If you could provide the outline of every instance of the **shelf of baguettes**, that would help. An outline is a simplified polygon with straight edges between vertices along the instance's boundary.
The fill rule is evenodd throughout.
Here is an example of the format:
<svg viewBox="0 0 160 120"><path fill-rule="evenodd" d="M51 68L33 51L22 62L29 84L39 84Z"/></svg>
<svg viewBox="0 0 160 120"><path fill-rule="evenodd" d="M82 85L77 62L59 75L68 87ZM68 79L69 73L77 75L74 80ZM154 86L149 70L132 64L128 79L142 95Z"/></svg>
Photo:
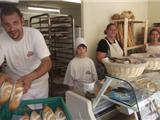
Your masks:
<svg viewBox="0 0 160 120"><path fill-rule="evenodd" d="M130 47L127 48L127 50L136 49L137 48L141 48L145 46L144 44L140 45L137 45Z"/></svg>
<svg viewBox="0 0 160 120"><path fill-rule="evenodd" d="M121 27L124 29L121 31L119 31L120 36L122 37L121 40L123 41L122 46L123 44L124 55L127 56L128 52L128 50L139 48L143 47L144 45L144 43L145 45L147 41L148 27L148 20L140 21L141 20L136 20L125 18L123 19L115 20L111 20L115 23L119 23L122 25ZM135 38L134 35L135 29L133 29L133 24L131 24L129 23L134 23L134 24L139 23L137 24L142 23L145 29L144 30L144 36L143 43L140 45L135 44L136 42L134 38ZM123 24L121 24L121 23L125 23Z"/></svg>

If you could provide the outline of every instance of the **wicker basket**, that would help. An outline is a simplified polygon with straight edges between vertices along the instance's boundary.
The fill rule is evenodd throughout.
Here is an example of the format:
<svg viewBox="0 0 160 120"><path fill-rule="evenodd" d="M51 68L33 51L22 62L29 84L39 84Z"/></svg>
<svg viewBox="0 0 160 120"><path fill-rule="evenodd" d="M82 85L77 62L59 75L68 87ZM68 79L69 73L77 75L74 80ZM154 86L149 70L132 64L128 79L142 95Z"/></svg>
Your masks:
<svg viewBox="0 0 160 120"><path fill-rule="evenodd" d="M145 60L134 58L128 58L131 59L135 59L139 61L141 63L135 64L130 63L126 64L113 62L109 62L111 61L107 58L103 59L102 61L105 66L107 70L107 73L118 78L123 78L121 79L125 78L136 77L140 76L143 72L146 66L147 66L147 62Z"/></svg>
<svg viewBox="0 0 160 120"><path fill-rule="evenodd" d="M152 54L146 53L135 53L137 54L132 54L131 56L139 58L142 58L147 61L148 65L147 64L146 70L160 70L160 57L148 57Z"/></svg>

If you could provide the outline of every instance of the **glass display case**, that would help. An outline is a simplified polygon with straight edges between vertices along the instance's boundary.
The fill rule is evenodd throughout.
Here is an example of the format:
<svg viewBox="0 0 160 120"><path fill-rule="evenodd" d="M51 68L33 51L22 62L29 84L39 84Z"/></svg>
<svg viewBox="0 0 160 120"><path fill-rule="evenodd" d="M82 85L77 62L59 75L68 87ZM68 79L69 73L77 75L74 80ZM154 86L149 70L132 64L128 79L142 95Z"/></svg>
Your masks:
<svg viewBox="0 0 160 120"><path fill-rule="evenodd" d="M97 94L96 98L94 99L93 99L92 103L93 111L101 101L103 99L105 99L114 103L118 105L117 109L122 112L126 114L128 114L134 113L137 120L156 120L160 118L160 98L159 100L160 94L159 90L160 80L160 73L159 71L157 72L150 71L146 72L142 75L138 77L134 78L127 78L121 79L117 78L107 75L101 88ZM108 90L108 87L110 87L113 89Z"/></svg>

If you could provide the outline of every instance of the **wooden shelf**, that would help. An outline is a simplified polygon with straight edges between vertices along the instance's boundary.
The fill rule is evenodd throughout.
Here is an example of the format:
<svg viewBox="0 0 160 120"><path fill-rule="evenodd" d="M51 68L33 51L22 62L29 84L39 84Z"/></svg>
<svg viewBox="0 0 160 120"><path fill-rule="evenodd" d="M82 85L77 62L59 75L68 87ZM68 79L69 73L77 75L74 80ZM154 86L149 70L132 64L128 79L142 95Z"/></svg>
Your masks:
<svg viewBox="0 0 160 120"><path fill-rule="evenodd" d="M127 54L128 50L139 48L144 47L144 46L147 42L148 27L148 20L142 21L137 20L133 20L126 18L125 19L117 20L113 20L114 23L119 23L120 22L124 23L124 36L123 34L124 38L123 37L124 41L123 46L124 54L126 57L128 55L128 52ZM144 32L144 37L143 44L141 45L137 45L130 47L128 47L128 29L129 23L133 23L134 24L139 23L144 24L145 29Z"/></svg>
<svg viewBox="0 0 160 120"><path fill-rule="evenodd" d="M128 22L137 23L145 23L146 21L135 20L129 19L128 20ZM128 18L126 18L124 19L117 20L113 20L113 22L124 22L125 20L126 19Z"/></svg>
<svg viewBox="0 0 160 120"><path fill-rule="evenodd" d="M146 46L144 44L142 45L138 45L126 48L128 49L126 50L129 50L139 48Z"/></svg>

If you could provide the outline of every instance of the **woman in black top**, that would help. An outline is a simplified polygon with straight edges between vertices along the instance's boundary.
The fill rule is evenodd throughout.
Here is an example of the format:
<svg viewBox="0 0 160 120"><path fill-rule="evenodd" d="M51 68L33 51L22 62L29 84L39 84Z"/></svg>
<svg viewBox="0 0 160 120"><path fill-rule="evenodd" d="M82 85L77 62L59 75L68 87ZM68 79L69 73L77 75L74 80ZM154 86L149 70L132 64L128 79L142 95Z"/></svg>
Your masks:
<svg viewBox="0 0 160 120"><path fill-rule="evenodd" d="M123 55L123 51L121 47L119 42L116 39L117 32L117 28L115 24L111 23L110 24L109 23L104 31L104 33L106 36L105 38L100 40L97 47L96 58L98 63L97 67L97 71L99 78L100 79L104 78L106 71L105 73L105 69L102 63L102 59L106 58L107 56L116 57L122 57Z"/></svg>

